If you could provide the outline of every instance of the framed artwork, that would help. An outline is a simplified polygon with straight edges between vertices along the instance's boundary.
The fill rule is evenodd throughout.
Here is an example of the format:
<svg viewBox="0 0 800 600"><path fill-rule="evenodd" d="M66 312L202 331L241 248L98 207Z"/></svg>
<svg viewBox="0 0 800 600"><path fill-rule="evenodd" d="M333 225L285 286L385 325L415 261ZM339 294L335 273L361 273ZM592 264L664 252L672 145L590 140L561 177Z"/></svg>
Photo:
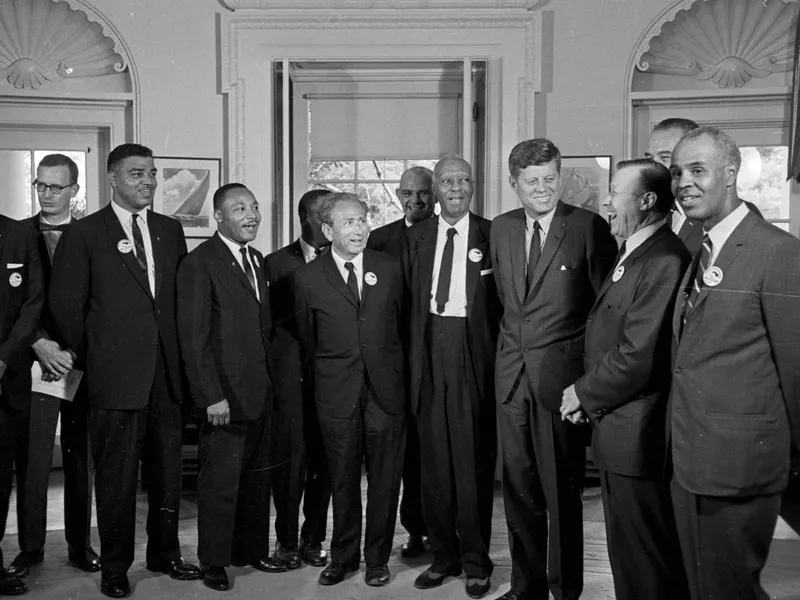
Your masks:
<svg viewBox="0 0 800 600"><path fill-rule="evenodd" d="M562 156L561 174L562 186L562 194L561 198L563 202L590 210L601 215L601 208L600 204L609 192L611 175L612 157L607 155Z"/></svg>
<svg viewBox="0 0 800 600"><path fill-rule="evenodd" d="M155 165L158 170L157 178L158 184L153 204L153 210L178 220L182 223L186 237L210 237L217 229L213 216L213 194L220 185L221 169L221 159L213 158L162 157L155 156Z"/></svg>

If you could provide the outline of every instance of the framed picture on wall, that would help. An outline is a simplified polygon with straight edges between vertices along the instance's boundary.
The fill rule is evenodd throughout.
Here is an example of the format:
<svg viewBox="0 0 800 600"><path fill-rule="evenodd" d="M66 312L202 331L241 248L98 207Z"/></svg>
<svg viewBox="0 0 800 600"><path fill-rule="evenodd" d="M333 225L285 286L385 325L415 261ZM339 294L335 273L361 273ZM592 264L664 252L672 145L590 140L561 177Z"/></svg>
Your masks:
<svg viewBox="0 0 800 600"><path fill-rule="evenodd" d="M609 192L611 173L612 157L608 155L579 155L575 156L563 156L561 168L562 192L561 198L563 202L590 210L599 214L605 213L600 204Z"/></svg>
<svg viewBox="0 0 800 600"><path fill-rule="evenodd" d="M155 156L155 165L158 170L157 179L158 185L154 199L153 210L178 220L182 223L186 237L210 237L217 229L213 216L213 194L220 185L221 169L221 159L213 158L164 157Z"/></svg>

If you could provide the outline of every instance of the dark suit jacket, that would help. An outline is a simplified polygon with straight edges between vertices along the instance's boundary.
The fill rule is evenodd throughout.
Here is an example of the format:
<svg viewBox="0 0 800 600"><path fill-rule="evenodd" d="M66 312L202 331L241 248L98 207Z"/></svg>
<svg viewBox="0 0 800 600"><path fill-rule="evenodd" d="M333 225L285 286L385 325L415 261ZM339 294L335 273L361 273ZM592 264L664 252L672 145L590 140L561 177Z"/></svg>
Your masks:
<svg viewBox="0 0 800 600"><path fill-rule="evenodd" d="M408 228L405 222L405 217L402 218L383 226L371 232L367 244L367 248L373 250L389 254L399 260L401 258L402 248L401 240L404 233Z"/></svg>
<svg viewBox="0 0 800 600"><path fill-rule="evenodd" d="M533 386L531 393L544 408L553 412L559 412L563 391L584 374L583 357L586 319L603 282L613 265L618 248L606 222L595 213L559 202L534 273L534 283L530 292L526 293L525 275L527 259L525 243L526 223L524 209L516 209L496 217L492 224L492 245L491 250L498 290L504 310L497 350L496 383L497 398L504 403L510 401L523 365Z"/></svg>
<svg viewBox="0 0 800 600"><path fill-rule="evenodd" d="M692 267L687 271L679 290L673 317L673 375L670 395L672 448L675 477L686 490L696 494L720 496L748 496L777 493L787 485L790 463L790 444L800 447L800 240L749 213L730 235L714 264L724 275L717 287L703 287L681 333L681 323Z"/></svg>
<svg viewBox="0 0 800 600"><path fill-rule="evenodd" d="M702 228L698 222L687 219L684 220L678 233L679 238L682 240L692 256L698 253L702 244L703 233ZM759 218L763 218L763 215L755 205L748 201L743 201L747 206L749 210Z"/></svg>
<svg viewBox="0 0 800 600"><path fill-rule="evenodd" d="M469 212L468 253L474 249L480 250L482 257L478 263L468 259L466 273L467 319L471 358L483 402L494 402L493 383L496 344L502 310L492 272L492 258L489 251L491 222ZM412 413L417 414L426 347L425 340L425 329L429 317L432 282L439 223L439 218L432 218L415 225L403 237L403 265L406 283L411 295L410 318L410 348L409 357L411 376L410 402Z"/></svg>
<svg viewBox="0 0 800 600"><path fill-rule="evenodd" d="M40 228L41 223L40 218L40 212L33 216L22 221L30 225L34 230L36 234L36 242L42 270L43 278L44 302L38 331L33 341L43 338L53 339L51 331L54 327L48 304L49 287L49 283L52 270L52 265L46 242L43 234Z"/></svg>
<svg viewBox="0 0 800 600"><path fill-rule="evenodd" d="M0 407L23 411L29 405L31 388L30 368L32 363L32 357L28 349L34 338L37 329L44 300L42 272L34 231L29 224L16 221L0 214L0 267L4 272L0 280L0 307L2 311L0 318L0 360L8 366L0 383L2 390L0 397Z"/></svg>
<svg viewBox="0 0 800 600"><path fill-rule="evenodd" d="M668 226L664 225L620 263L624 270L622 277L614 283L610 273L601 287L587 321L584 365L586 374L575 383L576 392L593 425L593 460L601 468L619 474L638 477L655 476L663 474L666 454L665 422L671 371L671 322L676 290L691 259L689 252Z"/></svg>
<svg viewBox="0 0 800 600"><path fill-rule="evenodd" d="M403 297L403 280L399 262L384 253L365 250L363 256L363 275L373 273L378 281L373 286L364 281L361 302L357 305L334 261L331 250L295 271L293 283L298 334L304 354L312 360L316 406L320 416L350 417L358 404L364 373L368 374L377 401L386 413L396 415L405 411L404 357L400 331Z"/></svg>
<svg viewBox="0 0 800 600"><path fill-rule="evenodd" d="M236 257L220 238L216 232L213 237L199 245L181 262L177 278L178 330L182 356L197 417L204 418L208 407L225 399L229 402L231 422L257 420L263 413L272 390L267 358L270 345L268 336L269 295L261 267L263 257L256 249L249 248L261 301L257 297Z"/></svg>
<svg viewBox="0 0 800 600"><path fill-rule="evenodd" d="M176 220L148 210L147 221L153 248L155 272L155 299L151 293L146 273L140 269L132 252L122 253L117 248L118 242L128 238L110 205L70 225L62 235L55 253L50 286L49 305L59 338L78 355L78 368L85 368L90 401L100 409L139 409L147 405L154 376L159 343L163 351L174 400L181 401L182 391L176 320L176 276L178 264L186 253L186 244L181 224Z"/></svg>

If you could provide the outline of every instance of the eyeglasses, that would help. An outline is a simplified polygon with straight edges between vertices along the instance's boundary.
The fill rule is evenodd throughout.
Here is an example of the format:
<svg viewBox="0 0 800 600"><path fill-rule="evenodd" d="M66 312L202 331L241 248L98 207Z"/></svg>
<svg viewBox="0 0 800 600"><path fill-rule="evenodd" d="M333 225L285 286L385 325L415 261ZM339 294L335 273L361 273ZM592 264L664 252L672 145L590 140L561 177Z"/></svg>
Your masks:
<svg viewBox="0 0 800 600"><path fill-rule="evenodd" d="M63 190L76 184L75 183L71 183L66 186L63 186L55 184L46 184L35 179L32 184L35 189L40 193L46 193L47 189L49 188L53 195L57 195L61 194Z"/></svg>

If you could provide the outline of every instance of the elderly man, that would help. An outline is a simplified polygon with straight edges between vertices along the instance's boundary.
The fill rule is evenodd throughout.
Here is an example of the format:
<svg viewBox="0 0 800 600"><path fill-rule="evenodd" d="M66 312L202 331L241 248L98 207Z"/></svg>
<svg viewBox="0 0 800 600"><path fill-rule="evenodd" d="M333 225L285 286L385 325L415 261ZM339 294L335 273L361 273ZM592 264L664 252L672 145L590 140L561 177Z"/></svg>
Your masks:
<svg viewBox="0 0 800 600"><path fill-rule="evenodd" d="M766 561L781 504L780 494L788 483L791 450L800 448L800 390L797 374L800 363L800 240L753 215L737 196L736 186L741 160L739 148L727 134L713 127L702 127L683 136L673 152L671 167L673 193L689 219L699 222L703 230L703 243L679 287L673 320L673 373L670 397L671 446L673 467L672 494L681 548L693 599L768 599L760 583L760 573Z"/></svg>
<svg viewBox="0 0 800 600"><path fill-rule="evenodd" d="M563 417L576 421L585 414L593 424L592 456L600 471L609 554L617 600L687 600L688 590L682 566L666 471L666 413L670 379L671 320L675 293L692 256L665 222L673 203L670 174L666 167L648 158L618 162L609 195L603 203L609 213L611 233L624 241L614 270L601 286L587 320L584 364L586 373L564 392L561 410Z"/></svg>
<svg viewBox="0 0 800 600"><path fill-rule="evenodd" d="M346 574L359 569L362 515L361 500L361 466L367 461L367 498L364 554L367 564L366 583L372 587L389 584L390 575L387 563L391 552L398 502L405 432L406 411L401 322L403 295L403 280L399 263L387 255L364 249L368 237L367 207L352 194L339 193L324 197L320 211L323 233L332 242L330 251L297 269L294 276L294 289L298 334L305 354L312 362L314 394L331 481L333 505L333 532L331 542L331 563L319 576L320 585L334 585L343 581Z"/></svg>
<svg viewBox="0 0 800 600"><path fill-rule="evenodd" d="M474 190L471 166L461 157L449 156L439 160L434 170L434 190L442 212L437 219L430 219L410 229L403 240L403 265L412 300L410 356L411 372L410 409L417 420L422 454L422 499L434 562L415 582L416 588L427 589L441 586L446 576L467 575L466 593L476 599L488 593L493 565L489 555L496 442L495 402L493 393L494 359L501 310L492 273L492 261L489 251L490 222L469 212Z"/></svg>
<svg viewBox="0 0 800 600"><path fill-rule="evenodd" d="M561 156L557 147L548 139L540 138L520 142L509 154L510 184L523 206L497 217L492 224L492 257L498 289L504 310L497 353L496 380L504 470L503 485L512 561L511 590L502 597L506 600L546 598L549 589L557 599L572 600L579 598L583 587L583 555L582 492L585 469L585 439L580 427L560 419L562 392L584 374L583 358L586 318L612 265L618 248L606 222L599 215L561 202Z"/></svg>

